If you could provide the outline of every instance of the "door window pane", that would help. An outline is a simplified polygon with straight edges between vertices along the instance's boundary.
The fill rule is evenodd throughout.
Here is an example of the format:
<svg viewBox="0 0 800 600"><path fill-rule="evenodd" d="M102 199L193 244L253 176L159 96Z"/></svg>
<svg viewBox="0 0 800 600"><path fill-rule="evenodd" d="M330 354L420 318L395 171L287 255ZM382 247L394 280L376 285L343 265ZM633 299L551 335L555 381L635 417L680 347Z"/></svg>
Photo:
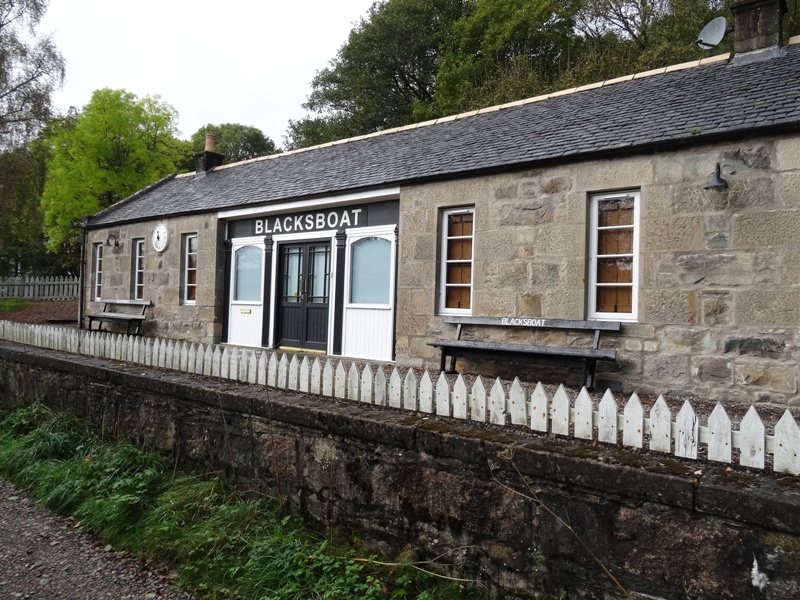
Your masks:
<svg viewBox="0 0 800 600"><path fill-rule="evenodd" d="M350 302L358 304L390 304L391 278L391 255L392 243L387 239L375 237L359 239L351 245L351 265Z"/></svg>
<svg viewBox="0 0 800 600"><path fill-rule="evenodd" d="M309 251L310 256L308 294L308 301L314 303L328 303L330 271L330 245L310 246Z"/></svg>
<svg viewBox="0 0 800 600"><path fill-rule="evenodd" d="M298 247L289 247L284 249L284 259L283 282L282 297L284 302L301 302L301 287L303 273L302 268L302 248Z"/></svg>
<svg viewBox="0 0 800 600"><path fill-rule="evenodd" d="M234 296L233 300L240 301L246 301L257 302L261 301L261 283L263 271L262 264L262 251L259 247L253 246L246 246L238 249L235 253Z"/></svg>

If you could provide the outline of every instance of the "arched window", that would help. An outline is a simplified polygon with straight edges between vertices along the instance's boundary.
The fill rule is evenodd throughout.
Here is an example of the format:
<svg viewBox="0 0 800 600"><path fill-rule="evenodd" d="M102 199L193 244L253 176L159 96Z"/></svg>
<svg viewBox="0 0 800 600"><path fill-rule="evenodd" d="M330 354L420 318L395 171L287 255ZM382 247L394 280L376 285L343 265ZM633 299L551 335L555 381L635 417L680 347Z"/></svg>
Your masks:
<svg viewBox="0 0 800 600"><path fill-rule="evenodd" d="M262 251L259 247L253 246L245 246L236 250L235 255L234 291L233 298L234 301L245 301L258 302L262 300L261 296L262 266Z"/></svg>

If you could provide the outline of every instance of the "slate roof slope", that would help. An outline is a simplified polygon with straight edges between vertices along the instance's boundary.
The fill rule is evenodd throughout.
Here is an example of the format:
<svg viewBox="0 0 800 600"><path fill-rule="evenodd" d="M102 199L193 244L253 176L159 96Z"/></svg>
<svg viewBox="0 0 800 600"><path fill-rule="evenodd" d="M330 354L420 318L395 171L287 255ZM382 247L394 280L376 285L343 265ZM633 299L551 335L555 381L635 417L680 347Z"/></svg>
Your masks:
<svg viewBox="0 0 800 600"><path fill-rule="evenodd" d="M450 178L500 169L520 168L544 162L563 161L699 142L779 128L800 129L800 43L787 47L785 55L748 65L721 62L650 76L430 125L246 163L210 172L206 177L178 177L165 180L99 213L90 221L89 227L176 215L247 207L292 199L333 194L432 179Z"/></svg>

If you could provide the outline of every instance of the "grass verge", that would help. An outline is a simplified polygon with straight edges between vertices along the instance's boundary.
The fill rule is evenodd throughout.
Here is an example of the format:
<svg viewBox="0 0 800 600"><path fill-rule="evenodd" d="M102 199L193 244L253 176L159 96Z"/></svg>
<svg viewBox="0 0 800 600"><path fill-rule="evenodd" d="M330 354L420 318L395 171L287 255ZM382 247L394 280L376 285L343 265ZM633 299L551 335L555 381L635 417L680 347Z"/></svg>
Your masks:
<svg viewBox="0 0 800 600"><path fill-rule="evenodd" d="M164 457L128 444L104 442L70 414L53 412L44 405L38 404L6 415L0 421L0 476L31 491L41 504L57 512L76 517L83 528L99 536L103 542L177 573L177 585L201 598L305 599L385 598L431 600L484 597L480 590L437 578L407 558L391 564L376 564L376 558L357 546L349 547L325 539L295 518L283 515L268 501L245 498L220 479L172 473L172 467Z"/></svg>
<svg viewBox="0 0 800 600"><path fill-rule="evenodd" d="M0 300L0 314L10 312L18 311L34 304L34 302L18 298L5 298Z"/></svg>

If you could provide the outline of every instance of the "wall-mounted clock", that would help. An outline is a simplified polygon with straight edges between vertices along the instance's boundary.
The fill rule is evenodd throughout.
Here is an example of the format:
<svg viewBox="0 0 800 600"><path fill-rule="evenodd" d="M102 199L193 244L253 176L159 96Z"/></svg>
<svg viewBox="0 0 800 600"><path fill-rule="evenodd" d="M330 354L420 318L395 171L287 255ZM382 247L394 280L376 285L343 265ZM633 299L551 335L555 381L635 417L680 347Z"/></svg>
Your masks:
<svg viewBox="0 0 800 600"><path fill-rule="evenodd" d="M154 249L158 252L162 252L166 249L169 239L169 232L165 224L160 224L155 227L152 236L152 244Z"/></svg>

